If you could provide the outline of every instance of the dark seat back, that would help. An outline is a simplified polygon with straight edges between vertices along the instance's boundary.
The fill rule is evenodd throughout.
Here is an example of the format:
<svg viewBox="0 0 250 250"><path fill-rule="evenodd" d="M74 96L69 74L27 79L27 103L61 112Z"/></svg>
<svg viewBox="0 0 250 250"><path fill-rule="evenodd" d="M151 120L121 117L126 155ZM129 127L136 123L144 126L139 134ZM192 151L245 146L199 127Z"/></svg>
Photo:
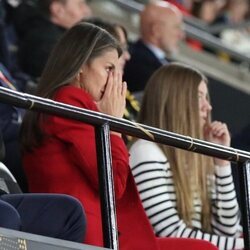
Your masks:
<svg viewBox="0 0 250 250"><path fill-rule="evenodd" d="M22 193L21 189L16 180L9 170L8 169L4 164L0 162L0 192L3 193L13 194L16 193Z"/></svg>
<svg viewBox="0 0 250 250"><path fill-rule="evenodd" d="M5 149L3 140L2 135L0 130L0 161L4 161L3 160L5 156Z"/></svg>
<svg viewBox="0 0 250 250"><path fill-rule="evenodd" d="M21 189L16 180L9 170L1 161L4 159L5 155L5 148L3 140L1 130L0 132L0 193L22 193Z"/></svg>

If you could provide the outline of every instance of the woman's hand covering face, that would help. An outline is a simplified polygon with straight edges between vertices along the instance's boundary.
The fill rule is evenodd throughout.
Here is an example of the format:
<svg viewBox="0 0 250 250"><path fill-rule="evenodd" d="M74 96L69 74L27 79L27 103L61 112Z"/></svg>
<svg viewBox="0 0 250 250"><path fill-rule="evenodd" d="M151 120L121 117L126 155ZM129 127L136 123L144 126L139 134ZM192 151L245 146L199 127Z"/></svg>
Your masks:
<svg viewBox="0 0 250 250"><path fill-rule="evenodd" d="M121 71L116 69L117 70L111 70L109 73L105 90L100 101L96 102L98 108L100 112L120 118L122 118L124 113L126 102L126 94L127 86L126 82L122 82L122 75Z"/></svg>

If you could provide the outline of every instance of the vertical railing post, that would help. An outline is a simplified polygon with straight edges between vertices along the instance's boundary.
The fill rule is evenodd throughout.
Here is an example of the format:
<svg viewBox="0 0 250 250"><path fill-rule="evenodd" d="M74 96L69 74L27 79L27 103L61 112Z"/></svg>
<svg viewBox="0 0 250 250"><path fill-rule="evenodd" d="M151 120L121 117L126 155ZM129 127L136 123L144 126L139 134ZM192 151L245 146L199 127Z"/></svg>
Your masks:
<svg viewBox="0 0 250 250"><path fill-rule="evenodd" d="M106 122L105 124L95 127L96 141L96 145L98 168L99 188L101 205L102 219L102 228L103 232L104 246L111 249L118 250L118 233L116 219L116 214L114 194L113 174L112 169L112 163L110 143L110 130L109 126Z"/></svg>
<svg viewBox="0 0 250 250"><path fill-rule="evenodd" d="M239 184L240 182L242 188L240 196L241 200L241 209L242 219L243 231L245 250L250 250L250 198L250 170L250 161L249 161L242 163L238 163L239 179Z"/></svg>

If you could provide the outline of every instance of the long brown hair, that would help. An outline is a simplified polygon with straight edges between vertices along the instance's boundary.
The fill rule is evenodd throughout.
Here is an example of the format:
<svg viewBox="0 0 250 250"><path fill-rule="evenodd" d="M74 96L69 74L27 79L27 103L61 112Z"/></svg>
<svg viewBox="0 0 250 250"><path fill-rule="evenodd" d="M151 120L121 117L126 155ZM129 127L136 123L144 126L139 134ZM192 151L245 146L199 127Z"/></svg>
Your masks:
<svg viewBox="0 0 250 250"><path fill-rule="evenodd" d="M128 42L128 35L126 30L124 26L118 23L110 22L102 19L98 17L89 17L91 18L83 19L83 21L84 21L95 25L102 28L107 31L114 37L116 38L118 42L120 42L120 38L118 30L121 29L124 35L126 42ZM121 46L122 48L122 45Z"/></svg>
<svg viewBox="0 0 250 250"><path fill-rule="evenodd" d="M198 87L201 81L207 82L206 77L200 72L188 66L175 63L173 63L162 67L155 72L147 84L144 95L139 116L139 122L173 132L200 139L204 139L200 123L198 99ZM196 195L201 199L202 209L202 225L205 230L211 232L211 212L210 185L208 185L208 178L214 171L212 158L163 145L159 145L165 154L169 161L173 175L177 198L177 208L181 219L183 219L188 226L191 226L192 215L194 211L194 206L193 202Z"/></svg>
<svg viewBox="0 0 250 250"><path fill-rule="evenodd" d="M122 51L117 40L105 30L92 24L84 22L80 22L67 31L55 46L48 60L38 85L36 95L41 97L53 99L55 92L61 87L70 84L75 78L84 64L89 64L92 60L106 52L113 49L117 50L119 56L121 55ZM28 112L25 117L22 125L21 134L21 141L23 150L30 150L35 146L39 146L42 142L45 133L40 128L39 123L42 117L40 113Z"/></svg>

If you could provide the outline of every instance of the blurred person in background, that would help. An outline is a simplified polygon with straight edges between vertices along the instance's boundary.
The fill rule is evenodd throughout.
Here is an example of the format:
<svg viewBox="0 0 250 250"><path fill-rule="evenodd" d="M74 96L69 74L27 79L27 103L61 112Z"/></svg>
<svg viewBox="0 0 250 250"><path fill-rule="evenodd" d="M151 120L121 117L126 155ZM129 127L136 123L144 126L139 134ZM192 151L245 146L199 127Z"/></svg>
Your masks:
<svg viewBox="0 0 250 250"><path fill-rule="evenodd" d="M0 132L3 136L3 140L5 147L5 155L2 161L8 168L14 176L17 181L23 192L28 192L27 180L22 166L21 154L19 146L19 133L24 113L22 109L16 107L8 104L0 103ZM8 89L15 90L19 90L14 79L12 77L9 72L4 65L0 63L0 86Z"/></svg>
<svg viewBox="0 0 250 250"><path fill-rule="evenodd" d="M246 20L247 15L249 12L249 1L247 0L227 0L223 10L223 12L220 16L216 21L216 23L221 23L230 24L244 22L242 21Z"/></svg>
<svg viewBox="0 0 250 250"><path fill-rule="evenodd" d="M22 69L28 74L35 78L40 77L43 69L54 45L67 29L71 27L83 18L86 18L92 15L91 10L85 0L38 0L35 7L36 15L31 16L27 21L24 17L23 21L26 25L24 34L21 40L19 50L19 62Z"/></svg>
<svg viewBox="0 0 250 250"><path fill-rule="evenodd" d="M204 1L198 0L194 0L193 3L190 13L192 16L198 19L200 19L196 21L201 24L203 26L207 26L212 25L218 16L223 6L222 4L223 3L218 0L202 0ZM198 51L200 51L204 49L206 50L214 53L211 49L207 48L199 41L194 39L188 38L187 41L188 45L192 47L194 49Z"/></svg>
<svg viewBox="0 0 250 250"><path fill-rule="evenodd" d="M218 15L221 7L220 6L218 3L218 0L209 0L197 1L197 0L193 2L193 7L192 5L191 13L194 17L199 18L201 22L204 22L204 24L210 24L214 22Z"/></svg>
<svg viewBox="0 0 250 250"><path fill-rule="evenodd" d="M132 44L130 51L131 53L131 59L125 64L124 78L128 84L128 89L132 92L141 92L143 91L147 81L153 72L160 67L160 66L169 62L168 56L178 51L178 43L184 37L182 15L179 9L171 4L164 1L156 1L146 5L140 16L140 38L136 43Z"/></svg>
<svg viewBox="0 0 250 250"><path fill-rule="evenodd" d="M228 0L223 10L221 15L215 20L215 24L225 24L225 26L218 35L223 43L228 46L240 53L244 53L249 54L250 52L250 45L249 41L250 37L250 32L248 27L237 27L239 25L245 21L247 21L247 15L249 14L249 10L250 4L248 0ZM224 55L222 59L230 60L229 56ZM236 28L232 27L236 25Z"/></svg>
<svg viewBox="0 0 250 250"><path fill-rule="evenodd" d="M3 0L0 3L0 61L8 71L15 80L15 84L19 91L26 91L28 86L32 83L31 77L23 72L20 68L17 58L18 44L18 35L17 35L13 19L14 11L17 8L9 3L12 3L11 1Z"/></svg>

